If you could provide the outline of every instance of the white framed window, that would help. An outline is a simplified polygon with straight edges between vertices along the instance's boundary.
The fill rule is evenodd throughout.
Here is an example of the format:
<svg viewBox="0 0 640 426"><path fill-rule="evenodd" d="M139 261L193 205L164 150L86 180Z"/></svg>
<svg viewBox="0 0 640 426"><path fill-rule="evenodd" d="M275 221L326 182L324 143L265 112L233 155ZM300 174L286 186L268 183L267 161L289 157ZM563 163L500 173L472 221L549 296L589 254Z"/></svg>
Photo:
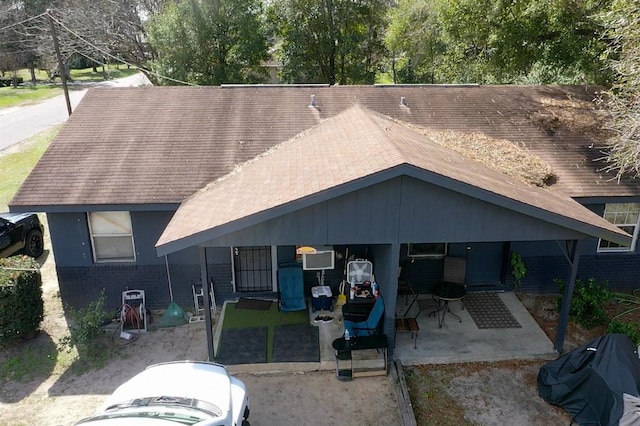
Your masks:
<svg viewBox="0 0 640 426"><path fill-rule="evenodd" d="M604 218L611 223L617 226L622 230L633 236L632 242L630 246L626 246L611 242L606 240L600 239L598 245L598 252L622 252L635 250L638 233L638 225L640 217L640 203L608 203L605 207Z"/></svg>
<svg viewBox="0 0 640 426"><path fill-rule="evenodd" d="M94 261L98 263L109 262L135 262L135 253L132 226L129 212L115 211L109 211L105 212L92 212L88 213L88 221L90 234L93 250Z"/></svg>

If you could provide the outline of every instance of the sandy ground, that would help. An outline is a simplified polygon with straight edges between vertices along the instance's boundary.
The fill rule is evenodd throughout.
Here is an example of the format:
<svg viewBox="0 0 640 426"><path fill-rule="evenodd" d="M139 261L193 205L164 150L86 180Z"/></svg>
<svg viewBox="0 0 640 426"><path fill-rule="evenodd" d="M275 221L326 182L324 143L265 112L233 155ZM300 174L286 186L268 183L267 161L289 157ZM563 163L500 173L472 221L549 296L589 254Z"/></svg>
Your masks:
<svg viewBox="0 0 640 426"><path fill-rule="evenodd" d="M0 426L41 425L71 425L83 418L92 414L95 409L117 386L149 365L160 362L178 360L205 360L207 356L204 322L170 328L154 328L151 322L149 332L141 335L137 340L125 346L111 348L114 352L108 362L100 369L80 374L71 370L55 369L46 377L40 377L28 382L0 382ZM307 373L237 374L247 386L251 400L250 422L253 426L268 425L392 425L400 423L400 415L397 408L391 376L362 378L349 382L338 382L334 370ZM54 344L67 332L68 326L59 296L53 258L47 250L42 268L45 315L42 330L35 343L39 350L48 351L55 357ZM16 352L0 349L0 363L4 362ZM116 343L122 344L123 340L115 338ZM103 337L108 341L111 332Z"/></svg>

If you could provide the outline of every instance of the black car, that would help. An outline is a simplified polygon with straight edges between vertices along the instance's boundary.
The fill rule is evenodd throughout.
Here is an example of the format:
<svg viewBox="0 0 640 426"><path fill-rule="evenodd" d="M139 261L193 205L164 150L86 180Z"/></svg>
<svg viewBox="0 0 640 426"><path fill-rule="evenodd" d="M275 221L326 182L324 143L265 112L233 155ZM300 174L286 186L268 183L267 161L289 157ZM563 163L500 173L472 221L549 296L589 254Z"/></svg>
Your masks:
<svg viewBox="0 0 640 426"><path fill-rule="evenodd" d="M0 257L7 257L20 252L32 257L36 258L42 255L44 249L43 234L43 227L36 213L0 213Z"/></svg>

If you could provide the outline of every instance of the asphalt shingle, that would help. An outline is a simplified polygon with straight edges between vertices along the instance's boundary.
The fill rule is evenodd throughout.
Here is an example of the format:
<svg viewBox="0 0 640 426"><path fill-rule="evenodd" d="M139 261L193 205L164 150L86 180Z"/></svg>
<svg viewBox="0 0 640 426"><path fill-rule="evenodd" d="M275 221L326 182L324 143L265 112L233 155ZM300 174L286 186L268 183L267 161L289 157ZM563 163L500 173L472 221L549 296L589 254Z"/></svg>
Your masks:
<svg viewBox="0 0 640 426"><path fill-rule="evenodd" d="M276 208L385 171L405 166L412 166L508 201L515 210L520 206L532 207L544 215L550 213L556 217L602 229L620 235L625 235L620 230L567 196L550 190L529 185L481 164L431 141L419 132L356 104L344 112L334 116L240 167L224 178L209 185L182 204L163 233L157 245L162 246Z"/></svg>
<svg viewBox="0 0 640 426"><path fill-rule="evenodd" d="M635 196L640 192L640 181L628 180L618 184L612 176L600 171L603 165L595 160L603 155L590 138L561 126L551 131L537 126L531 116L547 107L541 99L593 99L593 94L581 87L543 86L332 86L235 86L231 87L179 87L99 88L90 90L10 204L14 207L46 211L56 207L82 210L88 205L111 205L178 204L197 191L233 170L236 165L244 162L357 104L390 117L435 130L449 130L483 133L492 137L506 139L525 147L549 163L559 177L552 189L572 197ZM342 174L343 170L334 170L331 156L323 158L322 176ZM367 168L374 151L358 153L363 162L355 167ZM309 107L311 95L315 95L316 107ZM347 133L331 135L336 138L350 138ZM408 106L399 104L403 96Z"/></svg>

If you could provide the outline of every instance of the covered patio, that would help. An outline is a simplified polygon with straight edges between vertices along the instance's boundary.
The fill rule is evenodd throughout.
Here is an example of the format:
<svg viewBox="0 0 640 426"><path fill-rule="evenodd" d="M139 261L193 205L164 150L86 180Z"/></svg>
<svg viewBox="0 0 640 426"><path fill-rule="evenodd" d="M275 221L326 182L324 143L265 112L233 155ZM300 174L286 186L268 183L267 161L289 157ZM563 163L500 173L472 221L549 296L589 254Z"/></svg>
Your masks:
<svg viewBox="0 0 640 426"><path fill-rule="evenodd" d="M411 333L398 333L392 358L400 361L405 365L438 364L466 362L484 362L513 359L536 359L540 358L553 359L558 355L549 339L513 292L497 293L497 295L520 326L512 328L496 328L480 329L469 313L469 309L463 309L460 302L451 303L450 310L460 317L461 322L448 312L440 329L436 315L428 315L438 306L429 295L419 295L423 309L420 313L418 303L414 304L407 314L403 299L398 300L397 315L416 316L420 328L415 349ZM336 369L335 352L332 347L332 342L343 335L344 330L340 310L312 312L309 308L309 325L318 328L318 340L321 362L292 363L262 363L229 365L230 371L241 372L299 371L332 370ZM364 367L374 367L380 364L380 356L374 352L363 351L356 354ZM220 339L224 309L214 332L214 341L217 350L220 344ZM313 319L321 313L334 317L334 321L329 323L314 323Z"/></svg>
<svg viewBox="0 0 640 426"><path fill-rule="evenodd" d="M520 181L429 141L420 133L360 106L356 105L240 168L225 179L215 182L182 203L156 244L158 255L165 255L198 246L202 283L226 267L230 252L235 258L243 247L268 247L276 256L269 257L276 270L278 264L295 261L296 245L334 248L338 246L366 245L374 264L375 277L386 306L383 328L391 346L390 353L414 362L447 362L471 359L541 355L561 351L568 318L568 308L562 311L556 341L553 346L517 301L506 293L500 295L515 316L521 316L520 328L512 330L478 330L464 312L459 312L463 321L457 324L449 318L440 329L433 316L419 315L418 348L405 349L403 344L394 345L397 298L398 270L404 245L408 243L439 243L450 248L446 255L469 258L480 270L503 265L508 243L491 258L485 256L490 242L556 242L570 268L562 306L569 307L577 270L582 240L600 238L620 244L630 244L630 235L566 195ZM331 323L319 325L321 363L333 361L331 343L343 330L337 319ZM323 158L331 157L331 174ZM210 355L213 351L213 339L209 335ZM397 336L401 342L409 337L405 334ZM305 168L291 168L295 164L304 164ZM235 279L233 274L229 284L234 287Z"/></svg>

